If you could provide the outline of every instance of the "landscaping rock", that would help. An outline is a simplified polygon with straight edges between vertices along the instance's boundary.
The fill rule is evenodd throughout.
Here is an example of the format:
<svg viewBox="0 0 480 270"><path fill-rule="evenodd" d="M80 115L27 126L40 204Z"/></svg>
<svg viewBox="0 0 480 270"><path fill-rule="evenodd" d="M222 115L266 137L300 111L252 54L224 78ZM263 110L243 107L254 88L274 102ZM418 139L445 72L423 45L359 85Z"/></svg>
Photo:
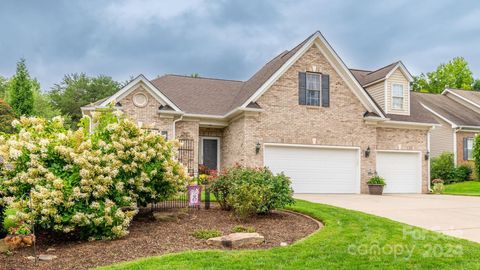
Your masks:
<svg viewBox="0 0 480 270"><path fill-rule="evenodd" d="M38 256L38 259L41 261L51 261L57 258L57 256L53 255L46 255L42 254Z"/></svg>
<svg viewBox="0 0 480 270"><path fill-rule="evenodd" d="M45 251L48 252L53 252L57 249L53 248L49 248Z"/></svg>
<svg viewBox="0 0 480 270"><path fill-rule="evenodd" d="M10 250L9 247L3 239L1 240L0 241L0 254L8 252Z"/></svg>
<svg viewBox="0 0 480 270"><path fill-rule="evenodd" d="M177 221L178 220L178 216L177 213L171 212L157 212L153 214L153 216L156 221L165 222Z"/></svg>
<svg viewBox="0 0 480 270"><path fill-rule="evenodd" d="M288 246L288 243L284 242L282 242L281 241L280 246L284 247Z"/></svg>
<svg viewBox="0 0 480 270"><path fill-rule="evenodd" d="M28 260L35 260L35 257L33 256L24 257Z"/></svg>
<svg viewBox="0 0 480 270"><path fill-rule="evenodd" d="M257 233L234 233L224 236L211 238L207 240L207 244L215 246L233 247L254 246L264 243L265 237Z"/></svg>

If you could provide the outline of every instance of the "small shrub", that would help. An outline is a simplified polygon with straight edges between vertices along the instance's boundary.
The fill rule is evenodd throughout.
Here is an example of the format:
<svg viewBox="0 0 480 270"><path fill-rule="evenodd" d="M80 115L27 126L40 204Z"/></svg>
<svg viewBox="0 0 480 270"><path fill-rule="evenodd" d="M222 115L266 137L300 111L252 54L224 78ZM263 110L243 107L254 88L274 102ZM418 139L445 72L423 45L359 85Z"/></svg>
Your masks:
<svg viewBox="0 0 480 270"><path fill-rule="evenodd" d="M457 167L455 171L455 182L460 182L467 181L471 179L472 172L473 170L471 166L465 164Z"/></svg>
<svg viewBox="0 0 480 270"><path fill-rule="evenodd" d="M238 217L244 217L252 214L265 214L276 208L281 208L294 203L293 192L290 179L282 173L275 175L267 168L252 168L239 166L237 165L218 174L211 184L211 189L223 210L233 209L236 213ZM255 211L251 210L255 207Z"/></svg>
<svg viewBox="0 0 480 270"><path fill-rule="evenodd" d="M260 209L263 201L264 196L269 192L266 187L259 186L252 183L247 183L243 183L235 184L227 198L227 202L232 208L234 212L236 217L240 220L246 220L250 217L256 214L258 209Z"/></svg>
<svg viewBox="0 0 480 270"><path fill-rule="evenodd" d="M232 232L239 233L252 233L256 232L256 230L255 228L250 226L248 227L247 227L240 225L236 225L236 226L232 228Z"/></svg>
<svg viewBox="0 0 480 270"><path fill-rule="evenodd" d="M444 189L444 181L441 179L435 179L433 180L432 181L433 186L432 188L432 192L436 194L439 194L443 193Z"/></svg>
<svg viewBox="0 0 480 270"><path fill-rule="evenodd" d="M11 208L7 208L4 213L3 217L4 217L2 225L5 232L9 232L10 229L13 228L17 226L16 215L18 211L17 209Z"/></svg>
<svg viewBox="0 0 480 270"><path fill-rule="evenodd" d="M367 184L376 185L384 185L382 186L386 185L384 178L383 178L380 176L376 175L372 177L368 180Z"/></svg>
<svg viewBox="0 0 480 270"><path fill-rule="evenodd" d="M222 232L218 230L204 229L196 229L192 234L192 236L198 239L207 239L221 236L222 234Z"/></svg>
<svg viewBox="0 0 480 270"><path fill-rule="evenodd" d="M456 177L456 171L454 163L454 157L453 153L445 152L439 156L431 159L431 179L441 179L447 184L455 181Z"/></svg>

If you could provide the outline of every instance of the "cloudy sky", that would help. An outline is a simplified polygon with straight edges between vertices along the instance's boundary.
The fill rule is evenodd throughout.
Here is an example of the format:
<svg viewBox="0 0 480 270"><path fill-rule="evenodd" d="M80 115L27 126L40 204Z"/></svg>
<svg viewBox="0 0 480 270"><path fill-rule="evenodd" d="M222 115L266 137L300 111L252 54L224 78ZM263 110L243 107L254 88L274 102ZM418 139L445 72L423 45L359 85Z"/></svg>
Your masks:
<svg viewBox="0 0 480 270"><path fill-rule="evenodd" d="M277 53L293 47L315 31L320 30L349 67L369 69L377 68L397 60L402 60L413 74L429 71L456 56L464 56L468 61L476 76L480 76L480 3L476 1L401 0L391 1L346 0L340 1L236 1L192 0L158 1L154 0L78 1L19 1L1 0L0 5L0 76L10 76L14 73L17 60L22 57L26 58L31 75L40 81L43 89L47 90L67 73L84 72L90 75L106 74L121 82L142 73L150 78L167 73L186 74L198 73L202 76L245 80Z"/></svg>

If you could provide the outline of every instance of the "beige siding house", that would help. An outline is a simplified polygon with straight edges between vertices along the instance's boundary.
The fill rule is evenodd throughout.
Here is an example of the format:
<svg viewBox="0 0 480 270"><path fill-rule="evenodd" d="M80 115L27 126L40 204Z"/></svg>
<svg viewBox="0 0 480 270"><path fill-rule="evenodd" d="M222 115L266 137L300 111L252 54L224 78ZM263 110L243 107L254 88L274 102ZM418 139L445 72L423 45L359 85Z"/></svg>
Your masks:
<svg viewBox="0 0 480 270"><path fill-rule="evenodd" d="M442 94L412 93L421 104L425 108L429 111L439 124L431 132L431 153L432 157L438 156L444 152L449 152L454 154L454 160L457 165L466 164L473 165L473 158L472 154L474 137L480 132L480 92L474 91L454 89L446 89Z"/></svg>
<svg viewBox="0 0 480 270"><path fill-rule="evenodd" d="M166 75L150 81L141 75L111 97L81 108L85 115L111 104L142 126L164 135L169 139L176 139L183 143L178 157L193 173L197 173L200 164L212 169L221 170L237 164L257 167L266 166L276 173L282 172L291 177L294 191L298 193L368 193L366 182L376 173L385 177L387 182L386 193L414 193L429 192L429 135L437 122L410 92L411 76L401 61L373 71L348 69L320 32L316 32L294 48L283 52L272 59L246 81Z"/></svg>

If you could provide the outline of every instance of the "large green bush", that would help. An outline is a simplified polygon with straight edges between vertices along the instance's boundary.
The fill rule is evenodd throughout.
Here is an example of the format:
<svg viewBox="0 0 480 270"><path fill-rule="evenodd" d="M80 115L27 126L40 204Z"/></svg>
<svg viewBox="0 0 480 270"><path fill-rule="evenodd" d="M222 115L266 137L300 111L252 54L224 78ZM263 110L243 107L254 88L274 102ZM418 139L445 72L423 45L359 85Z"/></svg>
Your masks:
<svg viewBox="0 0 480 270"><path fill-rule="evenodd" d="M456 172L454 162L454 157L453 153L445 152L439 156L431 159L431 179L441 179L447 184L455 181L456 177Z"/></svg>
<svg viewBox="0 0 480 270"><path fill-rule="evenodd" d="M455 171L455 182L460 182L467 181L471 180L472 171L473 171L472 167L468 165L464 164L458 166Z"/></svg>
<svg viewBox="0 0 480 270"><path fill-rule="evenodd" d="M289 178L283 174L274 175L268 168L251 168L238 166L234 166L218 174L212 183L211 189L223 209L233 209L239 218L245 218L253 214L265 214L276 208L281 208L294 203L293 196L293 191L290 186L291 182Z"/></svg>
<svg viewBox="0 0 480 270"><path fill-rule="evenodd" d="M479 177L480 179L480 136L475 136L474 140L473 151L472 155L473 153L474 164L473 173L474 179L478 180Z"/></svg>
<svg viewBox="0 0 480 270"><path fill-rule="evenodd" d="M86 238L112 238L121 237L127 234L129 225L139 207L155 201L167 198L186 186L186 170L175 158L177 143L167 141L161 136L141 129L118 113L106 110L93 116L95 128L92 133L88 132L88 118L83 118L83 127L76 131L65 130L62 118L56 117L49 121L37 118L22 118L14 123L20 133L0 138L0 204L19 210L15 218L20 222L34 219L39 226L49 230L75 233Z"/></svg>

